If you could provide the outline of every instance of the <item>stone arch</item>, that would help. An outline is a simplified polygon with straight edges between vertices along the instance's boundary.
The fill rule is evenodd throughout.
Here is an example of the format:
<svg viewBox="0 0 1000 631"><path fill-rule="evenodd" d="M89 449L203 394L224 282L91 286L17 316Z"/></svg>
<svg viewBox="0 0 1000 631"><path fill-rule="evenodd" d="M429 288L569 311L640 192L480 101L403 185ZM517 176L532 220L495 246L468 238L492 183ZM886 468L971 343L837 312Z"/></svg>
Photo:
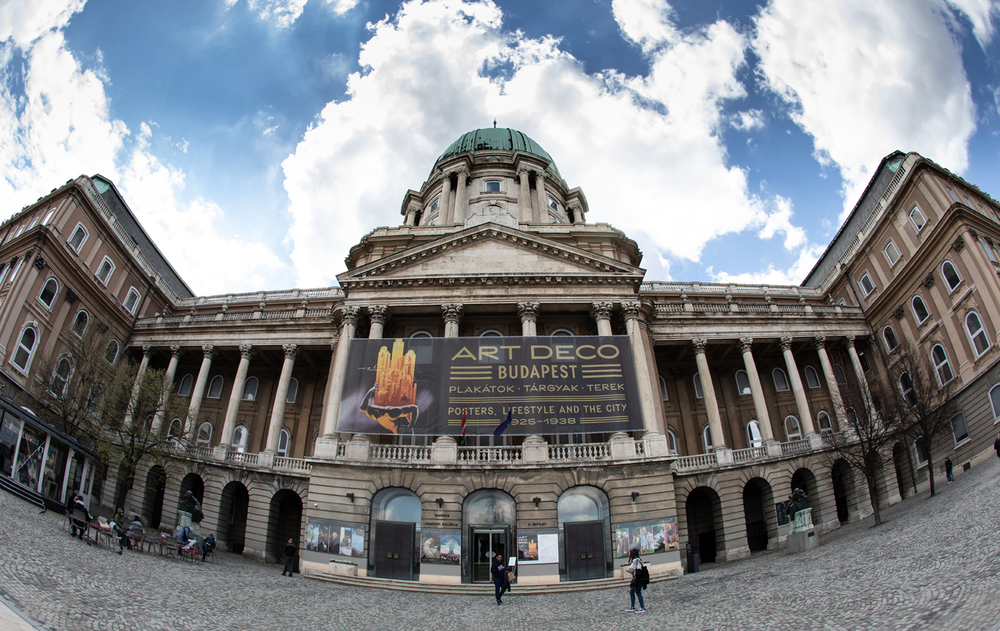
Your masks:
<svg viewBox="0 0 1000 631"><path fill-rule="evenodd" d="M819 487L815 476L811 470L806 466L802 465L795 470L791 477L790 487L793 492L797 488L801 488L808 496L810 502L809 506L812 508L811 516L814 524L822 522L822 517L819 506Z"/></svg>
<svg viewBox="0 0 1000 631"><path fill-rule="evenodd" d="M724 522L721 498L716 490L708 486L698 486L687 493L677 502L683 505L683 510L686 520L686 537L694 552L700 555L701 563L715 562L718 553L725 548Z"/></svg>
<svg viewBox="0 0 1000 631"><path fill-rule="evenodd" d="M190 491L199 504L203 504L205 493L205 485L203 476L198 472L188 472L181 481L178 499L178 511L183 510L186 495ZM200 523L201 519L193 515L192 518L193 523ZM178 514L178 521L180 524L180 517Z"/></svg>
<svg viewBox="0 0 1000 631"><path fill-rule="evenodd" d="M602 579L607 576L613 562L613 557L610 502L607 493L601 488L591 485L574 485L561 492L557 501L557 520L559 532L559 549L568 551L560 557L560 573L565 572L568 580Z"/></svg>
<svg viewBox="0 0 1000 631"><path fill-rule="evenodd" d="M742 493L743 499L743 506L746 529L747 545L751 553L767 549L772 539L777 540L777 526L774 505L774 496L771 485L764 479L760 477L754 477L744 484Z"/></svg>
<svg viewBox="0 0 1000 631"><path fill-rule="evenodd" d="M145 489L141 511L144 523L149 529L158 529L162 520L162 516L167 477L167 471L161 465L153 465L147 472L145 484Z"/></svg>
<svg viewBox="0 0 1000 631"><path fill-rule="evenodd" d="M390 486L381 488L372 495L369 525L369 543L367 555L369 568L374 568L375 577L394 579L411 579L420 560L422 524L422 502L417 493L407 487ZM428 540L428 558L439 559L431 553L439 552L439 548L431 548L432 540Z"/></svg>
<svg viewBox="0 0 1000 631"><path fill-rule="evenodd" d="M240 479L225 481L220 498L217 539L224 544L227 550L234 553L241 554L245 546L247 521L250 499L250 493L245 480Z"/></svg>
<svg viewBox="0 0 1000 631"><path fill-rule="evenodd" d="M843 459L837 459L831 467L831 475L834 491L834 495L838 519L842 524L848 522L852 513L857 511L857 505L855 483L852 467Z"/></svg>
<svg viewBox="0 0 1000 631"><path fill-rule="evenodd" d="M511 493L499 486L480 488L466 495L462 502L462 521L463 531L462 546L462 577L477 581L489 580L488 572L482 576L474 576L473 566L480 567L484 558L485 545L482 549L476 548L477 542L471 541L474 527L497 528L507 529L509 536L513 534L512 530L516 524L517 513L515 499ZM506 559L514 550L514 542L508 538L501 552ZM489 478L494 476L487 474L481 477Z"/></svg>
<svg viewBox="0 0 1000 631"><path fill-rule="evenodd" d="M265 546L269 553L268 557L273 559L277 562L282 562L284 558L284 550L287 542L290 538L297 549L301 542L302 517L304 502L301 495L297 490L279 485L279 489L272 495L268 509L267 531Z"/></svg>

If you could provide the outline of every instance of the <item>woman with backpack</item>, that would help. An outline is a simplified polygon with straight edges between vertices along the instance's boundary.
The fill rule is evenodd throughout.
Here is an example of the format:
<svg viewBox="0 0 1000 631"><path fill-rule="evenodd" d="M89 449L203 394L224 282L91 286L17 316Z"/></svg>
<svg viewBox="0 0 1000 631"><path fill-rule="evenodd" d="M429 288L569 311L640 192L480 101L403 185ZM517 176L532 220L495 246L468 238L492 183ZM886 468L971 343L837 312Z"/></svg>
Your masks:
<svg viewBox="0 0 1000 631"><path fill-rule="evenodd" d="M625 610L629 612L641 613L645 612L643 595L642 591L648 583L648 571L639 555L639 550L634 548L630 550L629 561L629 566L625 569L632 577L630 584L630 594L631 606ZM639 604L639 608L635 609L635 604L636 596L638 596Z"/></svg>

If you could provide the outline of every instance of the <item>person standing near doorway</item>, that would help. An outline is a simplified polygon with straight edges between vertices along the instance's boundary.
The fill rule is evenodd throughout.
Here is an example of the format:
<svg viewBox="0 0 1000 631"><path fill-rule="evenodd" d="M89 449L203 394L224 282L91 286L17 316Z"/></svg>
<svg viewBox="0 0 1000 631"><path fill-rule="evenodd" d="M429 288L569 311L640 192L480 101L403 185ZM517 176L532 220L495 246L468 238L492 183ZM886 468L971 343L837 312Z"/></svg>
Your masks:
<svg viewBox="0 0 1000 631"><path fill-rule="evenodd" d="M295 570L295 560L297 553L297 548L294 544L293 539L289 538L285 548L285 560L284 569L282 573L283 577L287 571L287 576L292 577Z"/></svg>
<svg viewBox="0 0 1000 631"><path fill-rule="evenodd" d="M952 461L946 457L945 464L946 477L949 484L954 482L953 465Z"/></svg>
<svg viewBox="0 0 1000 631"><path fill-rule="evenodd" d="M642 590L645 586L645 582L643 578L645 566L640 557L638 549L634 548L630 550L629 565L626 570L632 577L630 583L630 598L631 602L630 606L626 611L630 612L641 613L645 612ZM638 609L635 608L636 595L640 603Z"/></svg>
<svg viewBox="0 0 1000 631"><path fill-rule="evenodd" d="M506 571L507 569L503 562L502 553L497 553L492 561L490 570L495 587L495 594L497 605L502 605L502 594L509 589L509 584L507 581Z"/></svg>

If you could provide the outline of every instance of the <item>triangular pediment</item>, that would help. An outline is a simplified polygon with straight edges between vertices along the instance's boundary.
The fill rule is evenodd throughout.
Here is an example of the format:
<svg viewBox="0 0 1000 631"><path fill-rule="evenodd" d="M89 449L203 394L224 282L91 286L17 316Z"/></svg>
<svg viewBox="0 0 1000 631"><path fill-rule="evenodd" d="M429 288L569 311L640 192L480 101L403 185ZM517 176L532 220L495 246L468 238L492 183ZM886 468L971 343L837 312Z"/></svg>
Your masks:
<svg viewBox="0 0 1000 631"><path fill-rule="evenodd" d="M340 275L338 279L342 287L382 281L443 281L454 282L474 278L519 279L523 280L545 278L566 282L574 280L639 283L644 275L644 270L603 255L527 232L494 224L488 223L460 231L423 244L394 253Z"/></svg>

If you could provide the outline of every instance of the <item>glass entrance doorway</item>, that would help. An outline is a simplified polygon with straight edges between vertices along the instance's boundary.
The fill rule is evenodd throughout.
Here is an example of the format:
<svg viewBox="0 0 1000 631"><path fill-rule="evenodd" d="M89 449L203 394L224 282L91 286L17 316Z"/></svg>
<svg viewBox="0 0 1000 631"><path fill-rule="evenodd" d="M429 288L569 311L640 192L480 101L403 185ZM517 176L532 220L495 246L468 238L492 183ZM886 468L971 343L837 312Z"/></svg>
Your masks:
<svg viewBox="0 0 1000 631"><path fill-rule="evenodd" d="M473 552L472 582L493 582L490 573L490 567L495 555L500 554L502 559L506 562L508 555L509 528L499 529L495 528L491 529L471 527L471 536Z"/></svg>

